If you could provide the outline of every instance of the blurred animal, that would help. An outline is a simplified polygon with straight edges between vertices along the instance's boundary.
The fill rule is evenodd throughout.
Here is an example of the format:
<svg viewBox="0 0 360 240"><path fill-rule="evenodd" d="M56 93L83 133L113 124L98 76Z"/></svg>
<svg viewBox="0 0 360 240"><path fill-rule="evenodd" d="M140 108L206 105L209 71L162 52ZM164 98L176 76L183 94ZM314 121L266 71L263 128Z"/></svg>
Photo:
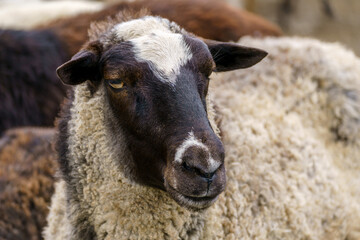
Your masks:
<svg viewBox="0 0 360 240"><path fill-rule="evenodd" d="M42 229L46 222L46 215L48 215L50 199L54 191L54 175L57 169L56 153L51 146L51 142L54 136L54 129L31 128L19 128L6 131L0 141L0 239L4 239L8 240L15 239L27 239L31 240L42 239Z"/></svg>
<svg viewBox="0 0 360 240"><path fill-rule="evenodd" d="M250 37L244 37L237 43L253 47L260 47L269 53L268 57L252 68L214 75L211 80L210 90L216 102L225 153L225 164L228 178L227 189L212 209L216 216L211 218L208 238L222 239L226 237L237 239L305 239L309 237L313 239L359 239L360 235L360 160L360 72L360 60L355 54L339 44L327 43L312 39L291 37L257 39ZM227 213L222 213L225 208Z"/></svg>
<svg viewBox="0 0 360 240"><path fill-rule="evenodd" d="M58 35L60 39L64 39L65 43L70 51L72 55L76 53L88 37L87 31L91 22L103 20L110 16L114 16L121 11L126 10L133 12L137 12L145 8L153 15L158 15L168 19L177 23L188 31L193 33L201 37L221 41L236 41L241 37L246 35L259 36L281 36L282 32L279 27L256 15L246 11L231 6L224 2L213 0L175 0L171 1L163 0L139 0L130 2L121 2L107 7L103 10L96 13L85 13L75 17L57 21L47 24L43 28L52 30Z"/></svg>
<svg viewBox="0 0 360 240"><path fill-rule="evenodd" d="M64 18L74 16L80 13L89 12L93 12L101 10L105 5L105 3L93 1L72 1L68 0L60 1L44 1L19 0L15 1L0 1L0 28L5 29L30 30L37 26L60 18Z"/></svg>
<svg viewBox="0 0 360 240"><path fill-rule="evenodd" d="M53 32L46 30L31 31L9 30L0 30L0 117L0 134L7 129L16 126L36 125L45 126L52 126L55 117L60 108L60 104L66 92L65 87L57 78L55 74L56 67L69 58L68 52L64 51L64 46Z"/></svg>

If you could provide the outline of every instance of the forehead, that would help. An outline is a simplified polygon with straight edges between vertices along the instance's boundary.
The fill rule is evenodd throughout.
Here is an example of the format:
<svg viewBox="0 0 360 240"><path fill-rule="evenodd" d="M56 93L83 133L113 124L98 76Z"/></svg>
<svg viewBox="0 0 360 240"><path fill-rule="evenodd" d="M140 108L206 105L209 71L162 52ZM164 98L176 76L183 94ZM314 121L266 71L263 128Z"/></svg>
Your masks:
<svg viewBox="0 0 360 240"><path fill-rule="evenodd" d="M186 32L173 22L157 17L145 17L143 18L133 20L115 25L111 32L111 39L116 39L116 42L125 42L130 43L132 47L131 50L135 58L139 62L147 62L150 67L160 80L174 85L176 81L176 77L179 73L182 66L193 60L194 55L198 55L202 52L207 52L200 55L209 57L210 54L206 46L202 41L195 39L189 40L190 38Z"/></svg>

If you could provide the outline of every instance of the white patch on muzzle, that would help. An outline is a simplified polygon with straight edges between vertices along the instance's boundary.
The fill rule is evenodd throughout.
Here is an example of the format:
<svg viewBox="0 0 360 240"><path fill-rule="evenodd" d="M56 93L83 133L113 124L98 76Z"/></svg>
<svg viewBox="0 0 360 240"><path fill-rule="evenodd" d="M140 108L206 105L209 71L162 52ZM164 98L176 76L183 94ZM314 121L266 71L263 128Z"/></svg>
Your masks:
<svg viewBox="0 0 360 240"><path fill-rule="evenodd" d="M196 147L204 149L205 151L209 153L209 158L207 159L208 165L208 172L213 172L217 170L221 164L220 162L214 160L207 146L195 137L193 132L191 131L189 134L188 138L186 138L184 142L177 148L175 155L175 162L177 162L181 164L183 161L182 159L184 154L188 148L192 147Z"/></svg>

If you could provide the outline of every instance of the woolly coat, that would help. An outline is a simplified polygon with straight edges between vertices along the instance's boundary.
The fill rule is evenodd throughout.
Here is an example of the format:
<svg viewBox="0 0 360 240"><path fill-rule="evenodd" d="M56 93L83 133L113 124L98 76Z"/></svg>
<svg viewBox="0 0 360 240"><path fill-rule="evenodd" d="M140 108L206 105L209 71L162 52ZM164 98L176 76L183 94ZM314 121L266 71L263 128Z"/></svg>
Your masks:
<svg viewBox="0 0 360 240"><path fill-rule="evenodd" d="M360 213L360 158L360 65L360 60L352 52L337 44L330 44L311 39L289 38L256 40L252 38L244 38L239 42L245 45L262 48L269 52L269 56L253 68L219 75L213 78L214 96L221 121L222 139L226 152L226 162L228 182L226 191L212 209L218 213L212 215L212 219L218 226L217 230L211 232L212 236L251 239L359 239Z"/></svg>
<svg viewBox="0 0 360 240"><path fill-rule="evenodd" d="M360 196L359 181L360 163L358 158L360 151L360 60L351 52L336 44L327 44L315 40L296 38L262 39L243 38L239 43L262 48L269 52L269 56L261 63L250 69L212 76L210 93L214 96L216 107L216 121L219 126L226 153L225 163L227 171L227 188L214 205L202 212L193 212L181 207L163 191L138 185L125 176L126 169L112 161L112 154L120 154L130 162L126 149L121 153L112 151L114 144L122 144L126 139L117 140L110 138L103 122L107 107L101 87L92 98L85 85L76 86L73 102L68 104L69 112L68 119L69 149L66 154L71 160L69 164L70 174L79 181L65 184L64 179L57 184L48 219L48 225L44 232L45 239L75 239L81 236L100 239L294 239L358 239L360 231ZM209 105L209 118L215 128L215 114ZM66 201L67 196L75 196L68 206Z"/></svg>

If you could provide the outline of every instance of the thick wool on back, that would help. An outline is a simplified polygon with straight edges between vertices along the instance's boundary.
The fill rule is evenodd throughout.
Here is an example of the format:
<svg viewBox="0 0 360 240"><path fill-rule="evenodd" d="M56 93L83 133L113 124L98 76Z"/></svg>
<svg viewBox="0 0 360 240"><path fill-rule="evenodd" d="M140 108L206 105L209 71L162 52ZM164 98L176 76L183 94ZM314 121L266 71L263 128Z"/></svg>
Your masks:
<svg viewBox="0 0 360 240"><path fill-rule="evenodd" d="M212 79L214 97L222 120L220 126L226 151L227 189L212 210L211 220L217 227L207 228L212 238L246 239L360 239L360 158L360 60L350 51L337 44L330 44L308 39L288 38L258 40L251 38L243 38L239 43L245 45L262 48L269 52L269 56L256 66L250 69L218 75Z"/></svg>
<svg viewBox="0 0 360 240"><path fill-rule="evenodd" d="M170 198L166 192L134 183L123 174L128 171L113 160L112 156L119 153L127 161L131 161L126 149L121 152L114 151L116 145L125 143L127 139L112 139L106 129L103 116L109 112L102 87L92 97L85 84L76 87L68 124L68 139L71 176L79 181L68 183L72 188L66 188L63 180L57 185L45 231L45 239L74 239L82 229L87 229L86 235L99 239L313 239L358 239L360 230L360 191L358 182L360 177L359 147L360 143L360 89L360 60L349 51L338 45L322 43L315 40L295 38L285 38L256 40L251 38L244 38L239 43L266 49L270 54L264 61L251 69L212 76L210 92L214 95L222 139L226 150L227 188L214 205L204 212L193 212L181 207ZM70 195L75 197L67 208L65 198ZM213 121L214 117L211 110L209 118Z"/></svg>

